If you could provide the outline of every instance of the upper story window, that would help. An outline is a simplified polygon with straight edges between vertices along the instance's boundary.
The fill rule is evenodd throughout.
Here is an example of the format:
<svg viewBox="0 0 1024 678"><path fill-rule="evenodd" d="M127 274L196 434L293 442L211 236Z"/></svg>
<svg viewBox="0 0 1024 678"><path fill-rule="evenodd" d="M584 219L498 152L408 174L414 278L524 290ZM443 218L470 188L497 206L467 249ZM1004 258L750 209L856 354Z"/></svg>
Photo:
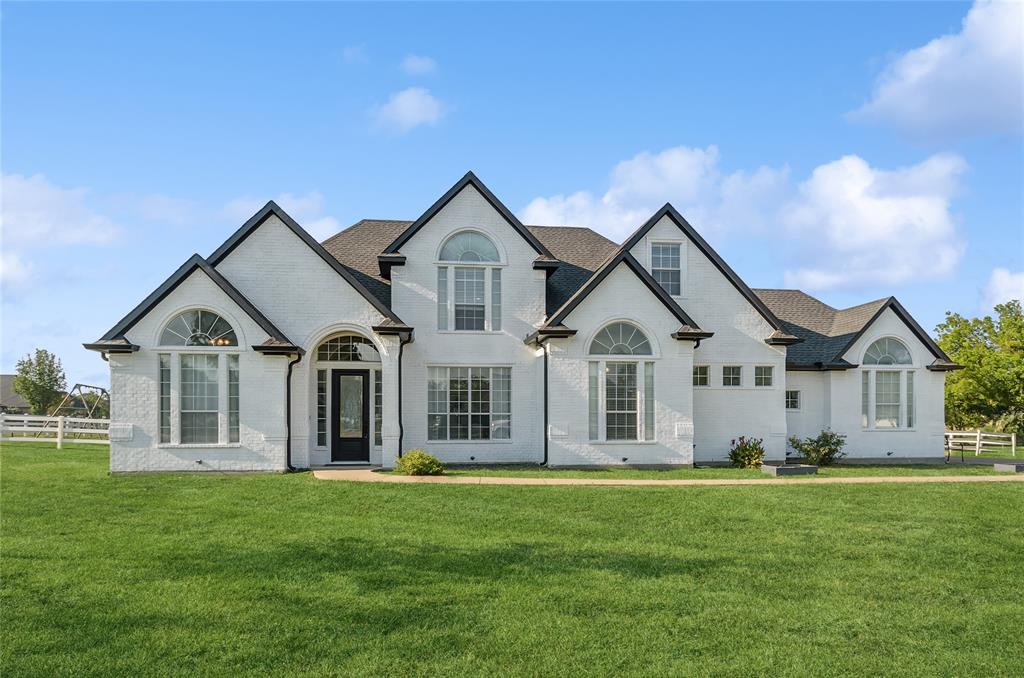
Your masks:
<svg viewBox="0 0 1024 678"><path fill-rule="evenodd" d="M183 312L170 321L161 334L160 345L168 346L238 346L236 334L230 324L219 315L210 311L197 309Z"/></svg>
<svg viewBox="0 0 1024 678"><path fill-rule="evenodd" d="M486 235L473 231L462 231L449 237L441 247L437 281L437 321L439 330L474 331L500 331L502 326L501 280L500 256L496 246Z"/></svg>
<svg viewBox="0 0 1024 678"><path fill-rule="evenodd" d="M670 295L677 296L681 295L681 263L680 254L681 248L679 243L652 243L651 248L651 273L654 278Z"/></svg>
<svg viewBox="0 0 1024 678"><path fill-rule="evenodd" d="M914 375L912 355L906 345L897 338L883 337L872 343L865 352L862 362L861 394L862 426L866 429L888 429L913 428L915 424L914 385Z"/></svg>

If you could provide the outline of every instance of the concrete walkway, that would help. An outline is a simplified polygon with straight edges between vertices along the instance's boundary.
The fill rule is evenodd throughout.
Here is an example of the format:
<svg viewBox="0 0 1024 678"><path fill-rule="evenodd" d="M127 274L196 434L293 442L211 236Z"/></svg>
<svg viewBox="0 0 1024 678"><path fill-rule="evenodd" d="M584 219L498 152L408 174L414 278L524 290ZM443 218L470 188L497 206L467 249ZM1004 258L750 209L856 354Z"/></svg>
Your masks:
<svg viewBox="0 0 1024 678"><path fill-rule="evenodd" d="M352 469L322 469L313 471L314 476L321 480L339 480L361 482L482 485L607 486L726 486L749 485L866 484L895 483L961 483L1024 482L1024 474L1013 474L988 476L968 475L918 476L826 477L735 479L632 479L509 477L426 476L409 476L379 473L367 468Z"/></svg>

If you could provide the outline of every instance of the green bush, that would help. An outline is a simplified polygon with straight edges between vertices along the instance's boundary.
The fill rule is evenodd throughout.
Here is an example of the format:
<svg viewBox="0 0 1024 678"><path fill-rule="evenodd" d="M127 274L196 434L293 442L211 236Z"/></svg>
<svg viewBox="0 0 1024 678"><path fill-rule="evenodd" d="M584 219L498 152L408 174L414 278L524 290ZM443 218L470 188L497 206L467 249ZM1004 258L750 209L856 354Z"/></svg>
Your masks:
<svg viewBox="0 0 1024 678"><path fill-rule="evenodd" d="M789 440L791 447L802 455L808 463L821 466L829 466L845 456L843 449L846 443L844 436L826 429L822 431L817 437L810 437L802 441L794 435Z"/></svg>
<svg viewBox="0 0 1024 678"><path fill-rule="evenodd" d="M743 468L758 468L763 465L765 450L763 446L763 439L752 438L748 439L741 435L739 438L731 441L732 447L729 453L729 459L734 467Z"/></svg>
<svg viewBox="0 0 1024 678"><path fill-rule="evenodd" d="M396 469L403 474L415 476L424 475L442 475L444 472L444 465L440 460L420 449L408 450L398 461L396 465Z"/></svg>

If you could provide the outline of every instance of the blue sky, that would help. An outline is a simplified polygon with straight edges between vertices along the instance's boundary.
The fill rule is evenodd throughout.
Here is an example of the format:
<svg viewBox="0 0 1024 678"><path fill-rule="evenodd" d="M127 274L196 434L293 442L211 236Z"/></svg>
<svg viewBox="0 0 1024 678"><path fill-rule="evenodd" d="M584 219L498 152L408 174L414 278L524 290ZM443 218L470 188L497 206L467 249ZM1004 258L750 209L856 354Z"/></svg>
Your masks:
<svg viewBox="0 0 1024 678"><path fill-rule="evenodd" d="M107 384L106 364L79 344L96 339L195 251L206 256L267 199L275 199L321 239L361 218L413 219L470 168L525 222L586 224L619 241L666 201L671 200L752 287L798 286L839 308L893 293L931 330L949 310L975 315L1024 289L1024 190L1022 5L923 3L592 4L109 4L3 3L2 29L2 371L36 346L58 352L72 381Z"/></svg>

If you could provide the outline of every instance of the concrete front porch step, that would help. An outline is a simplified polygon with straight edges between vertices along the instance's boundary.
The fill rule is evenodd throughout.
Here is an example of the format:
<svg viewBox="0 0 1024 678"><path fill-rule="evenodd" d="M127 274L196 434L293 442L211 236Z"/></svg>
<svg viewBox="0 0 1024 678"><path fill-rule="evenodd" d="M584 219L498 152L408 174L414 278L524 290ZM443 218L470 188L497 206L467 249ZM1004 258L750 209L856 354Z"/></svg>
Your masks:
<svg viewBox="0 0 1024 678"><path fill-rule="evenodd" d="M1013 462L1011 463L1002 462L998 463L993 463L994 471L1016 473L1024 473L1024 462Z"/></svg>
<svg viewBox="0 0 1024 678"><path fill-rule="evenodd" d="M818 466L800 464L774 465L766 465L761 466L762 472L768 475L777 477L807 475L817 475Z"/></svg>

